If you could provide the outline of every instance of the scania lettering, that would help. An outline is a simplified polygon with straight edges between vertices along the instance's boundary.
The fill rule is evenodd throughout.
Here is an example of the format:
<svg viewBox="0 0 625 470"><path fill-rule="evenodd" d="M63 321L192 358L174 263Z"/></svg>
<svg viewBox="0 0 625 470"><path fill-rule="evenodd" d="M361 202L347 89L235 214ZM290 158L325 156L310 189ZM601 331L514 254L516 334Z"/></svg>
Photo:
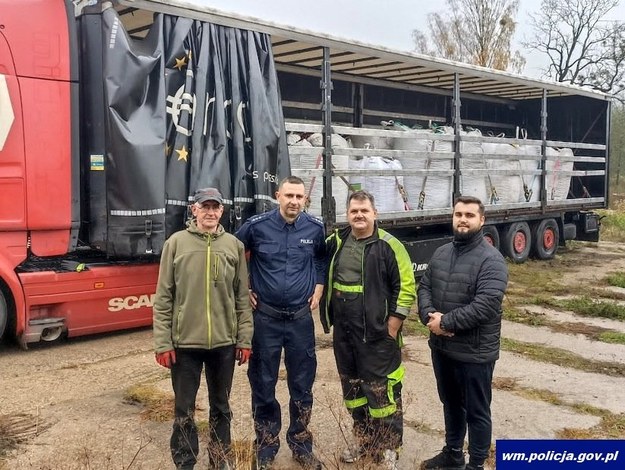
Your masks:
<svg viewBox="0 0 625 470"><path fill-rule="evenodd" d="M361 187L375 194L380 226L397 236L409 249L416 277L423 273L433 250L452 239L451 220L454 198L462 194L478 196L486 203L485 237L514 262L551 258L567 240L598 240L600 222L595 210L607 207L608 149L611 97L591 90L360 43L212 9L190 0L0 0L0 337L14 337L23 348L33 342L151 325L151 303L163 244L170 234L185 227L190 195L200 186L218 186L225 196L224 227L232 232L249 217L274 207L277 182L290 173L304 178L308 197L306 210L323 221L328 231L347 225L345 203L350 192ZM224 45L237 54L218 53Z"/></svg>
<svg viewBox="0 0 625 470"><path fill-rule="evenodd" d="M118 297L109 299L109 306L108 310L112 312L117 312L123 310L133 310L144 307L147 308L151 308L153 305L154 294L145 294L138 296L129 296L124 298Z"/></svg>

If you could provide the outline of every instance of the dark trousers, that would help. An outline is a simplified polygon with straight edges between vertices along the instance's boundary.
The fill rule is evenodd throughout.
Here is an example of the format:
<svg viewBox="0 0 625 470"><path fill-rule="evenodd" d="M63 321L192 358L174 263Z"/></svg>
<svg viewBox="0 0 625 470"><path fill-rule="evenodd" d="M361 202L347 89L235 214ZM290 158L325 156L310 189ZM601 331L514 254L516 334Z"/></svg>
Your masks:
<svg viewBox="0 0 625 470"><path fill-rule="evenodd" d="M289 410L290 414L290 422L287 434L287 443L292 451L301 455L312 452L312 435L308 429L313 403L312 389L316 373L317 362L315 348L314 324L310 312L295 319L284 319L274 318L256 309L254 317L253 353L250 360L248 372L252 393L252 407L256 436L256 448L257 458L261 460L273 459L280 448L279 434L281 427L281 407L275 396L275 391L283 347L287 377L287 383L290 394Z"/></svg>
<svg viewBox="0 0 625 470"><path fill-rule="evenodd" d="M204 369L208 389L210 438L209 457L214 463L222 460L229 451L231 443L230 424L232 415L229 404L235 361L235 345L207 350L176 349L176 362L171 369L172 384L175 396L175 415L172 434L170 442L172 458L177 468L195 465L199 451L198 434L194 419L197 393L200 385L202 370Z"/></svg>
<svg viewBox="0 0 625 470"><path fill-rule="evenodd" d="M362 324L361 302L350 303L349 299L345 300L332 299L336 320L334 325L333 342L334 353L342 388L344 401L354 421L354 433L366 450L374 455L385 449L397 449L402 445L403 433L402 392L403 367L401 363L401 352L397 341L389 335L373 341L364 341L365 330Z"/></svg>
<svg viewBox="0 0 625 470"><path fill-rule="evenodd" d="M439 396L443 405L447 446L459 449L463 448L465 436L468 428L469 452L471 462L475 464L482 464L488 456L492 435L491 405L492 397L492 380L495 362L481 363L467 363L454 360L433 349L432 354L433 369L436 378Z"/></svg>

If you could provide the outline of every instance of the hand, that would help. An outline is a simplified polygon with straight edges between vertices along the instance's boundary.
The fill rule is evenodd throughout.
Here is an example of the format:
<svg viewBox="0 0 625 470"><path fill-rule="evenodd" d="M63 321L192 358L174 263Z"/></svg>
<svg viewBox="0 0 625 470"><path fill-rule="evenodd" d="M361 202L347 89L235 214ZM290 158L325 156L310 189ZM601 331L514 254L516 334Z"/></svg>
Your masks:
<svg viewBox="0 0 625 470"><path fill-rule="evenodd" d="M160 353L155 353L156 362L160 365L164 367L169 369L176 361L176 355L175 350L170 350Z"/></svg>
<svg viewBox="0 0 625 470"><path fill-rule="evenodd" d="M324 284L317 284L315 287L313 294L308 300L311 310L315 310L319 305L320 300L323 293L324 288Z"/></svg>
<svg viewBox="0 0 625 470"><path fill-rule="evenodd" d="M257 305L257 294L250 289L249 292L249 298L251 305L253 309L256 309Z"/></svg>
<svg viewBox="0 0 625 470"><path fill-rule="evenodd" d="M252 351L251 349L247 348L235 348L235 358L238 362L239 367L240 366L248 361L251 355Z"/></svg>
<svg viewBox="0 0 625 470"><path fill-rule="evenodd" d="M404 321L399 318L394 316L389 316L388 319L387 323L388 331L389 334L392 338L397 339L398 334L403 322Z"/></svg>
<svg viewBox="0 0 625 470"><path fill-rule="evenodd" d="M443 314L439 312L428 313L430 319L426 325L433 334L442 336L446 336L450 337L455 335L453 333L443 330L441 326L441 321Z"/></svg>

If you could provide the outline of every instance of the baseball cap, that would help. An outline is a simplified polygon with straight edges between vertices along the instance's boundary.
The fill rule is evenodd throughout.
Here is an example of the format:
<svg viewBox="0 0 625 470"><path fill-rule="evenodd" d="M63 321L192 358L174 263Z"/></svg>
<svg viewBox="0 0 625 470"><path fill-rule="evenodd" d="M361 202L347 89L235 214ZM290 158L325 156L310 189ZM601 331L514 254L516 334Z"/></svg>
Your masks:
<svg viewBox="0 0 625 470"><path fill-rule="evenodd" d="M198 189L194 195L194 203L202 204L207 201L213 201L217 202L221 205L223 205L223 198L220 192L216 188L212 188L208 188Z"/></svg>

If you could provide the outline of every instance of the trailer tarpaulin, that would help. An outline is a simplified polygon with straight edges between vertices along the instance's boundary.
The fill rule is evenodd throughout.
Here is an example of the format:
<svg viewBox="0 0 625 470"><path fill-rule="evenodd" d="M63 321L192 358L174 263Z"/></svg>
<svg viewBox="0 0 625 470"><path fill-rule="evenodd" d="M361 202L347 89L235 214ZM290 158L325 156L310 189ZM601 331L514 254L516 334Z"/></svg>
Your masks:
<svg viewBox="0 0 625 470"><path fill-rule="evenodd" d="M150 250L159 254L166 236L184 227L191 195L200 187L215 186L223 193L226 209L222 222L227 229L234 230L251 215L266 211L275 205L274 196L279 180L291 173L277 77L268 35L166 15L157 15L145 39L135 40L126 32L113 9L103 11L104 47L103 53L106 119L106 158L105 162L109 227L108 252L113 255L130 256L143 254Z"/></svg>

